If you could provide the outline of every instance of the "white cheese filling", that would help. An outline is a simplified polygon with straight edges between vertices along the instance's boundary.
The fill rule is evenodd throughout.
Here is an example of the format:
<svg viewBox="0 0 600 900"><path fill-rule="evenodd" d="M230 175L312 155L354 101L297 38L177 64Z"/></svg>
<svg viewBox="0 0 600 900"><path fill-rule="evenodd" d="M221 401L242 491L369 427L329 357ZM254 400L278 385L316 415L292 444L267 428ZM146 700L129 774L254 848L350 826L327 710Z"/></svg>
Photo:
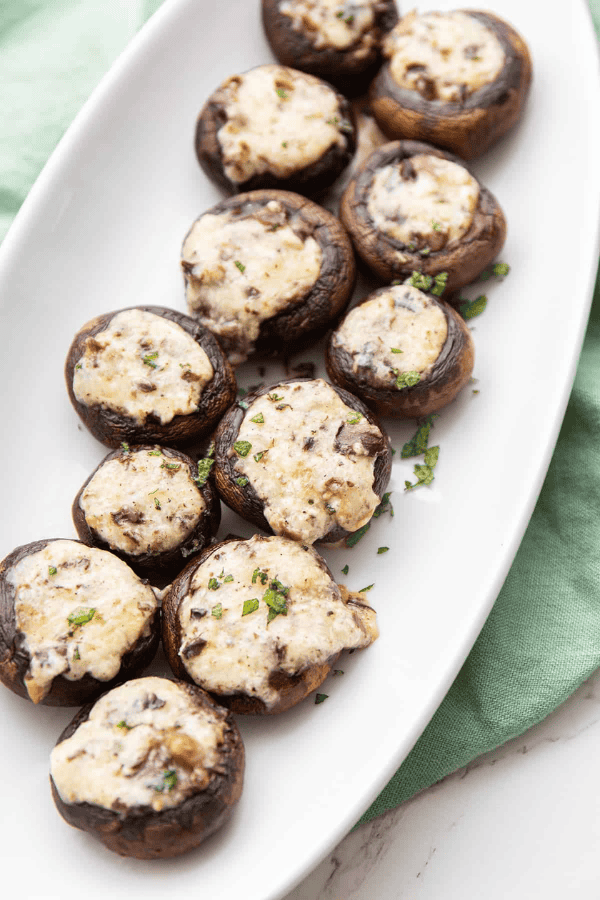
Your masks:
<svg viewBox="0 0 600 900"><path fill-rule="evenodd" d="M420 15L413 11L404 17L387 36L383 45L384 55L390 59L390 73L395 82L402 87L419 92L425 99L459 103L498 77L505 63L505 53L500 42L493 32L473 16L457 11L449 13L432 12Z"/></svg>
<svg viewBox="0 0 600 900"><path fill-rule="evenodd" d="M479 199L479 184L464 167L448 160L431 155L419 154L408 159L385 166L376 171L369 188L367 204L368 214L378 230L403 243L412 251L426 249L437 250L460 241L470 228Z"/></svg>
<svg viewBox="0 0 600 900"><path fill-rule="evenodd" d="M73 381L74 394L78 401L88 406L102 406L141 423L151 414L164 425L169 423L178 415L187 415L197 410L203 388L213 378L214 370L206 353L181 326L158 315L137 309L122 311L112 318L106 329L86 340L84 353L75 366Z"/></svg>
<svg viewBox="0 0 600 900"><path fill-rule="evenodd" d="M180 545L197 526L206 506L186 461L162 453L159 447L151 450L132 451L104 463L100 466L83 491L79 503L89 527L112 548L134 556L152 553L163 553Z"/></svg>
<svg viewBox="0 0 600 900"><path fill-rule="evenodd" d="M311 544L338 525L352 533L369 521L380 500L373 489L375 456L367 447L376 444L383 448L383 437L380 430L344 403L330 385L320 380L277 384L269 393L254 400L246 412L235 445L247 454L236 459L235 468L241 477L246 477L264 504L264 515L275 533Z"/></svg>
<svg viewBox="0 0 600 900"><path fill-rule="evenodd" d="M195 222L185 240L182 250L182 262L185 273L187 302L190 313L221 340L231 362L236 365L244 361L252 350L260 330L261 323L291 304L299 302L311 289L321 275L322 249L312 236L305 237L294 230L295 220L280 202L271 200L264 208L249 215L236 215L231 212L204 215Z"/></svg>
<svg viewBox="0 0 600 900"><path fill-rule="evenodd" d="M88 720L81 724L73 735L56 746L51 753L51 774L61 799L67 803L89 803L118 812L138 806L150 806L156 811L175 807L191 795L204 789L209 783L213 770L220 762L219 748L224 734L224 715L199 707L182 687L168 680L156 677L147 677L131 681L109 692L94 705Z"/></svg>
<svg viewBox="0 0 600 900"><path fill-rule="evenodd" d="M338 98L334 90L325 83L314 77L283 66L265 65L228 79L218 92L218 100L222 102L227 121L216 133L222 152L225 175L232 181L240 184L255 175L269 172L281 178L286 178L316 161L334 146L344 147L346 142L342 129L350 126L342 121Z"/></svg>
<svg viewBox="0 0 600 900"><path fill-rule="evenodd" d="M379 0L351 0L351 2L340 2L340 0L283 0L279 5L279 11L291 19L294 30L304 33L316 49L331 48L338 50L345 50L357 44L356 56L366 55L376 40L371 32L375 21L375 10Z"/></svg>
<svg viewBox="0 0 600 900"><path fill-rule="evenodd" d="M53 679L60 675L70 680L80 680L86 673L101 681L108 681L117 675L124 655L142 636L150 634L150 623L156 609L157 601L151 588L140 580L125 563L110 553L67 540L55 540L41 550L26 556L7 573L7 581L15 590L16 630L24 634L24 647L32 659L24 680L29 696L36 703L41 701L50 690Z"/></svg>
<svg viewBox="0 0 600 900"><path fill-rule="evenodd" d="M345 604L339 588L327 572L315 551L285 538L256 536L248 540L228 543L212 555L194 573L189 592L183 599L178 612L183 642L179 654L189 675L205 689L223 694L241 693L262 700L269 709L279 698L279 691L269 682L272 673L298 674L310 667L324 665L342 650L365 647L378 636L374 611L366 605L364 595L349 595L361 605ZM285 611L274 616L264 597L285 607Z"/></svg>
<svg viewBox="0 0 600 900"><path fill-rule="evenodd" d="M400 285L393 287L351 310L333 337L334 346L347 352L352 358L352 368L355 373L362 369L369 369L373 379L379 381L388 389L392 388L399 374L416 371L422 377L427 375L435 364L446 342L448 330L447 321L442 309L430 298L417 289L409 285Z"/></svg>

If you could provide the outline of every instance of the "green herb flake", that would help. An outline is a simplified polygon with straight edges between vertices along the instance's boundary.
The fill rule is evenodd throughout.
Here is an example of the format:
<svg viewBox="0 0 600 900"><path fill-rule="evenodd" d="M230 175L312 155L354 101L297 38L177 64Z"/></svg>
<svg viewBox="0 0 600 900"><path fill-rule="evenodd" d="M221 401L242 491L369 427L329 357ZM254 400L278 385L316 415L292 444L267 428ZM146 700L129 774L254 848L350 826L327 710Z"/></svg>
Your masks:
<svg viewBox="0 0 600 900"><path fill-rule="evenodd" d="M70 624L78 626L85 624L92 620L96 612L95 608L83 607L78 607L68 615L67 619Z"/></svg>
<svg viewBox="0 0 600 900"><path fill-rule="evenodd" d="M327 699L329 695L322 693L317 693L315 697L315 705L317 705L322 703Z"/></svg>
<svg viewBox="0 0 600 900"><path fill-rule="evenodd" d="M484 295L480 295L474 301L465 300L461 300L459 308L459 311L464 320L468 320L482 314L487 305L487 297Z"/></svg>
<svg viewBox="0 0 600 900"><path fill-rule="evenodd" d="M155 497L154 498L154 505L157 510L161 510L161 506L159 498Z"/></svg>
<svg viewBox="0 0 600 900"><path fill-rule="evenodd" d="M160 467L166 469L170 470L175 471L179 470L181 468L181 464L173 463L163 462Z"/></svg>
<svg viewBox="0 0 600 900"><path fill-rule="evenodd" d="M288 94L284 89L280 88L276 88L276 92L279 97L283 99L287 99L288 98Z"/></svg>
<svg viewBox="0 0 600 900"><path fill-rule="evenodd" d="M241 457L246 457L249 453L252 447L251 443L247 441L237 441L232 445L237 454Z"/></svg>
<svg viewBox="0 0 600 900"><path fill-rule="evenodd" d="M353 14L349 14L344 20L345 23L350 26L354 23L354 18L355 18Z"/></svg>
<svg viewBox="0 0 600 900"><path fill-rule="evenodd" d="M130 447L128 443L126 442L122 442L121 445L121 449L123 453L129 453L130 451Z"/></svg>
<svg viewBox="0 0 600 900"><path fill-rule="evenodd" d="M442 272L434 277L434 285L431 289L431 293L436 296L441 297L446 287L448 278L448 272Z"/></svg>
<svg viewBox="0 0 600 900"><path fill-rule="evenodd" d="M215 577L211 577L208 582L207 586L209 590L213 590L214 591L219 590L221 586L217 578Z"/></svg>
<svg viewBox="0 0 600 900"><path fill-rule="evenodd" d="M131 730L133 726L129 726L126 722L125 720L122 720L116 724L116 727L122 729L127 730L127 731Z"/></svg>
<svg viewBox="0 0 600 900"><path fill-rule="evenodd" d="M223 580L223 583L230 583L234 581L234 578L232 574L228 574L230 575L225 576Z"/></svg>
<svg viewBox="0 0 600 900"><path fill-rule="evenodd" d="M326 124L333 125L331 126L337 127L339 123L339 121L338 117L333 117L331 118L326 120ZM342 17L343 13L339 13L337 17Z"/></svg>
<svg viewBox="0 0 600 900"><path fill-rule="evenodd" d="M151 456L162 456L162 451L159 449L156 450L148 451L148 455Z"/></svg>
<svg viewBox="0 0 600 900"><path fill-rule="evenodd" d="M415 464L414 471L417 481L413 483L405 480L405 490L411 490L422 485L430 485L434 479L434 469L438 461L439 455L439 445L426 450L424 456L424 464Z"/></svg>
<svg viewBox="0 0 600 900"><path fill-rule="evenodd" d="M275 402L283 399L283 396L278 395L275 393L270 393L267 395L268 399L272 402Z"/></svg>
<svg viewBox="0 0 600 900"><path fill-rule="evenodd" d="M244 601L242 612L242 616L245 616L254 612L259 608L259 600L256 598Z"/></svg>
<svg viewBox="0 0 600 900"><path fill-rule="evenodd" d="M260 452L254 455L253 458L256 462L260 462L260 461L263 457L264 456L266 451L260 451Z"/></svg>
<svg viewBox="0 0 600 900"><path fill-rule="evenodd" d="M392 518L394 514L393 507L389 499L392 493L393 492L386 492L383 496L380 503L373 513L373 518L379 518L383 513L389 512Z"/></svg>
<svg viewBox="0 0 600 900"><path fill-rule="evenodd" d="M246 476L243 476L236 478L236 484L241 487L245 487L249 482L249 480Z"/></svg>
<svg viewBox="0 0 600 900"><path fill-rule="evenodd" d="M355 532L351 534L346 537L345 542L346 547L351 548L355 546L362 538L366 534L370 527L370 523L367 523Z"/></svg>
<svg viewBox="0 0 600 900"><path fill-rule="evenodd" d="M410 277L407 281L407 283L416 288L423 291L429 291L433 284L433 278L428 275L424 275L416 271L413 271Z"/></svg>
<svg viewBox="0 0 600 900"><path fill-rule="evenodd" d="M437 231L441 230L441 226L439 222L432 220L431 222L431 226L434 231Z"/></svg>
<svg viewBox="0 0 600 900"><path fill-rule="evenodd" d="M268 588L265 592L262 599L269 608L267 623L271 622L277 615L287 615L288 612L286 598L289 592L289 588L284 587L279 581L273 580Z"/></svg>
<svg viewBox="0 0 600 900"><path fill-rule="evenodd" d="M417 371L412 371L400 373L396 370L392 370L396 376L395 387L400 390L414 386L419 383L421 376Z"/></svg>
<svg viewBox="0 0 600 900"><path fill-rule="evenodd" d="M345 11L341 10L336 13L336 17L339 18L343 18L344 14L344 12Z"/></svg>
<svg viewBox="0 0 600 900"><path fill-rule="evenodd" d="M392 353L397 354L399 354L403 353L402 349L392 347L394 348L390 348Z"/></svg>
<svg viewBox="0 0 600 900"><path fill-rule="evenodd" d="M78 661L81 659L79 651L80 650L76 647L74 652L73 659L77 661Z"/></svg>
<svg viewBox="0 0 600 900"><path fill-rule="evenodd" d="M358 593L365 593L369 591L374 587L374 583L373 583L359 590Z"/></svg>
<svg viewBox="0 0 600 900"><path fill-rule="evenodd" d="M238 405L241 409L246 410L249 408L249 404L244 400L240 399L238 402Z"/></svg>
<svg viewBox="0 0 600 900"><path fill-rule="evenodd" d="M158 785L155 786L155 792L162 792L166 791L169 792L173 790L177 784L178 778L175 769L165 770L162 776L162 782Z"/></svg>
<svg viewBox="0 0 600 900"><path fill-rule="evenodd" d="M428 246L425 247L419 250L420 255L422 256L426 256L430 255L432 249Z"/></svg>
<svg viewBox="0 0 600 900"><path fill-rule="evenodd" d="M151 368L155 369L159 366L153 361L158 358L158 351L153 352L153 353L145 355L142 359L143 363Z"/></svg>
<svg viewBox="0 0 600 900"><path fill-rule="evenodd" d="M51 565L51 566L48 567L48 574L51 576L53 576L57 574L57 569L56 567Z"/></svg>
<svg viewBox="0 0 600 900"><path fill-rule="evenodd" d="M341 570L341 572L345 575L347 575L349 572L349 566L346 564Z"/></svg>
<svg viewBox="0 0 600 900"><path fill-rule="evenodd" d="M205 458L198 461L197 465L198 475L194 480L199 487L202 487L206 482L209 476L212 467L215 459Z"/></svg>
<svg viewBox="0 0 600 900"><path fill-rule="evenodd" d="M78 363L75 367L76 370L81 370L82 368L82 364L80 363Z"/></svg>
<svg viewBox="0 0 600 900"><path fill-rule="evenodd" d="M504 277L509 274L510 270L510 266L506 263L500 262L493 265L492 271L493 275L497 277Z"/></svg>
<svg viewBox="0 0 600 900"><path fill-rule="evenodd" d="M268 575L266 572L262 571L257 567L252 574L252 584L255 584L258 579L262 585L266 584L268 580Z"/></svg>
<svg viewBox="0 0 600 900"><path fill-rule="evenodd" d="M262 413L259 413L252 417L250 421L257 424L264 424L264 417Z"/></svg>
<svg viewBox="0 0 600 900"><path fill-rule="evenodd" d="M221 619L223 610L221 605L223 604L219 603L212 608L211 612L211 616L217 619Z"/></svg>
<svg viewBox="0 0 600 900"><path fill-rule="evenodd" d="M235 260L234 263L241 273L244 273L245 271L246 266L239 261L240 260Z"/></svg>
<svg viewBox="0 0 600 900"><path fill-rule="evenodd" d="M377 549L377 554L380 555L389 551L390 548L386 546L382 546Z"/></svg>
<svg viewBox="0 0 600 900"><path fill-rule="evenodd" d="M287 141L283 141L281 144L282 148L286 149L288 145Z"/></svg>
<svg viewBox="0 0 600 900"><path fill-rule="evenodd" d="M350 424L356 424L360 422L363 417L362 413L357 412L347 418L347 423Z"/></svg>
<svg viewBox="0 0 600 900"><path fill-rule="evenodd" d="M419 425L416 432L410 440L403 445L400 457L404 459L421 455L427 448L430 431L433 426L433 421L440 416L434 413L425 418Z"/></svg>

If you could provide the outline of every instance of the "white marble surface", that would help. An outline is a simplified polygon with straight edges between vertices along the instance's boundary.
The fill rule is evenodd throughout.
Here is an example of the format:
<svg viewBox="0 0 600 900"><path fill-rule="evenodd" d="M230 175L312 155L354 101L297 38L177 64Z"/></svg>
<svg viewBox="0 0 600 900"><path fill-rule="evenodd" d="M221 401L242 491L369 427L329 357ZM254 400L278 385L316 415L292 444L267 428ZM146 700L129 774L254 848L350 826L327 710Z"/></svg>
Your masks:
<svg viewBox="0 0 600 900"><path fill-rule="evenodd" d="M315 870L285 900L490 900L520 900L526 898L597 900L600 896L600 869L598 849L600 845L600 670L554 713L538 725L414 797L403 805L363 826L347 836Z"/></svg>

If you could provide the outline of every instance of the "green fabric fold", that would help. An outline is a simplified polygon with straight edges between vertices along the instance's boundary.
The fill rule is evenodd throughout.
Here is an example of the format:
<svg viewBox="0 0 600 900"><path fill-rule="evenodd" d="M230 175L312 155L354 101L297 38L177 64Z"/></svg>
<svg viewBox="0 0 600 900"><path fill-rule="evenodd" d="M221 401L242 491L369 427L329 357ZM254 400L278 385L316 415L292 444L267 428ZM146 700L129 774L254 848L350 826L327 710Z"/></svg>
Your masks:
<svg viewBox="0 0 600 900"><path fill-rule="evenodd" d="M600 603L596 600L600 575L600 518L593 513L600 508L600 393L600 285L599 281L572 395L549 471L530 523L506 582L474 647L445 698L412 752L361 821L370 819L540 721L571 694L600 664ZM0 92L3 114L0 144L0 239L3 235L49 155L99 79L142 24L160 5L162 0L133 0L120 4L99 3L94 0L3 0L0 10ZM600 0L590 0L596 31L600 32Z"/></svg>

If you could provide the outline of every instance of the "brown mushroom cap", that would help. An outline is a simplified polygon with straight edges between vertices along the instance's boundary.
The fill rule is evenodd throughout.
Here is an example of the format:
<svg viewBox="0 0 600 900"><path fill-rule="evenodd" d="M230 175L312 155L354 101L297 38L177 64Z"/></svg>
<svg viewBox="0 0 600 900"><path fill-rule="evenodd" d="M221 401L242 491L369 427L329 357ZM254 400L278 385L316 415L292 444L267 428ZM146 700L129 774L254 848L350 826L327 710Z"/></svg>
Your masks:
<svg viewBox="0 0 600 900"><path fill-rule="evenodd" d="M455 152L465 159L472 159L482 154L519 121L523 112L532 78L532 63L527 45L511 25L491 13L466 9L459 11L476 19L496 36L505 53L505 62L496 80L475 91L462 102L447 102L426 99L417 91L401 87L391 76L389 62L384 63L371 85L370 96L373 112L383 131L391 138L413 139L427 141Z"/></svg>
<svg viewBox="0 0 600 900"><path fill-rule="evenodd" d="M368 33L369 43L362 42L362 34L354 43L343 49L326 45L319 47L315 45L314 32L295 28L292 18L280 11L280 0L262 0L262 19L266 37L277 59L283 64L325 79L335 85L347 96L354 95L365 87L374 76L381 61L381 37L399 21L395 0L378 0L373 5L374 21Z"/></svg>
<svg viewBox="0 0 600 900"><path fill-rule="evenodd" d="M118 310L98 316L86 324L76 335L68 352L65 367L65 376L68 393L74 407L84 424L99 441L109 447L115 448L124 443L132 445L138 444L155 443L171 446L183 446L208 435L235 397L236 383L232 368L215 338L190 317L165 307L149 306L139 306ZM169 422L163 425L156 417L149 415L140 423L107 406L101 405L88 406L77 399L73 389L75 367L85 350L87 341L107 328L114 317L118 314L132 309L153 314L174 323L184 329L206 353L214 370L213 378L203 389L197 410L189 415L177 415Z"/></svg>
<svg viewBox="0 0 600 900"><path fill-rule="evenodd" d="M161 552L147 551L137 555L130 554L106 542L90 524L80 502L86 487L103 466L113 460L125 460L133 453L145 451L156 454L160 452L171 465L182 465L188 467L192 481L198 478L198 464L189 457L179 451L155 445L137 445L127 449L119 448L106 456L83 484L72 503L72 518L80 540L87 545L112 552L127 563L140 577L149 579L155 586L164 587L184 568L190 555L200 552L210 541L218 529L221 516L220 502L211 478L196 487L202 497L204 508L196 525L177 546ZM129 530L135 531L135 522L124 517L124 521ZM119 510L114 508L112 515L118 514Z"/></svg>
<svg viewBox="0 0 600 900"><path fill-rule="evenodd" d="M371 154L355 177L350 182L342 198L340 215L358 253L371 270L383 280L388 282L410 276L414 270L432 276L447 272L446 290L450 293L472 282L500 252L506 238L506 221L502 210L493 194L479 182L464 162L451 153L418 141L403 140L387 143ZM463 167L479 184L479 196L469 229L458 241L452 242L438 250L432 249L426 256L408 245L377 229L368 211L368 198L373 178L377 170L396 163L400 164L424 153Z"/></svg>
<svg viewBox="0 0 600 900"><path fill-rule="evenodd" d="M324 208L303 196L292 192L279 190L258 190L240 194L222 201L203 214L219 215L230 212L237 216L248 217L258 212L273 200L280 203L294 224L294 230L305 238L311 236L317 243L322 253L320 274L303 298L292 301L277 313L261 322L258 337L254 345L254 351L281 354L299 350L311 344L323 335L332 322L347 306L356 281L356 266L352 244L346 231L337 218ZM193 281L193 264L182 260L182 267L186 286ZM236 349L229 343L227 335L218 335L219 340L226 353ZM210 328L210 317L204 319L205 327Z"/></svg>
<svg viewBox="0 0 600 900"><path fill-rule="evenodd" d="M320 686L331 671L340 655L341 651L333 653L323 663L307 662L305 666L291 675L278 666L269 673L269 687L277 693L277 699L269 706L258 696L241 690L228 693L212 693L217 700L235 713L254 715L274 715L286 711L300 702ZM205 550L187 566L174 582L163 602L163 645L167 659L177 679L193 682L181 658L180 651L184 642L180 617L180 606L192 588L192 582L199 567L228 544L248 543L234 538L222 541ZM361 605L356 595L350 594L342 584L339 588L343 602L356 606ZM309 553L313 554L321 569L335 582L334 577L326 563L315 551L302 547ZM256 535L254 541L263 541L268 539ZM262 561L257 556L256 563L259 567ZM215 603L219 597L215 594Z"/></svg>
<svg viewBox="0 0 600 900"><path fill-rule="evenodd" d="M350 353L336 337L337 332L332 332L326 346L326 365L329 376L333 382L357 395L378 414L404 418L418 418L436 412L451 402L470 379L474 365L475 351L471 333L461 317L453 308L433 295L427 294L428 299L442 311L447 323L447 335L441 350L430 370L415 385L397 389L378 378L371 369L363 367L355 368L354 355ZM384 287L367 296L359 305L365 305L379 296L401 288Z"/></svg>
<svg viewBox="0 0 600 900"><path fill-rule="evenodd" d="M218 492L225 503L243 518L269 534L274 533L264 514L264 503L255 491L250 481L240 484L239 473L234 469L237 456L233 450L242 423L253 401L257 398L275 391L282 384L313 381L309 378L298 377L285 380L249 393L242 399L243 406L239 403L231 407L221 421L215 432L215 479ZM373 447L374 469L373 492L382 498L391 475L392 452L389 438L374 414L355 396L334 384L332 388L346 405L362 415L368 423L377 427L382 435L381 446ZM336 543L346 538L350 533L340 526L335 526L317 542L322 543Z"/></svg>
<svg viewBox="0 0 600 900"><path fill-rule="evenodd" d="M115 811L86 802L68 803L61 798L51 776L50 781L53 798L60 815L71 825L89 833L100 841L110 850L120 855L142 859L168 858L179 855L197 846L229 820L242 793L245 758L243 741L233 717L197 686L187 683L180 683L180 687L192 698L198 707L218 713L225 721L226 725L223 742L220 748L220 765L213 770L208 786L185 800L178 806L157 811L148 806L137 806ZM89 704L80 710L58 739L57 745L71 736L89 717L94 704Z"/></svg>
<svg viewBox="0 0 600 900"><path fill-rule="evenodd" d="M31 659L26 643L25 635L17 629L15 606L15 588L8 580L9 573L22 559L43 549L57 539L44 539L20 546L10 553L0 564L0 681L17 695L31 701L24 680L30 665ZM115 677L107 682L98 680L88 673L78 680L72 680L60 675L55 678L47 695L40 701L43 706L75 706L94 700L107 690L131 678L136 677L152 662L160 641L160 610L156 609L147 634L141 634L138 640L122 658L121 668Z"/></svg>
<svg viewBox="0 0 600 900"><path fill-rule="evenodd" d="M224 82L208 99L200 113L196 124L195 147L198 160L205 174L215 183L229 194L233 194L267 188L274 188L292 191L311 196L323 191L333 183L349 163L355 150L356 136L351 106L345 97L325 82L321 82L334 92L337 98L340 122L344 124L342 145L331 145L321 157L299 168L287 177L280 177L268 170L240 182L230 179L225 172L223 153L217 133L227 120L223 90L228 82ZM303 73L303 77L310 78L314 77Z"/></svg>

